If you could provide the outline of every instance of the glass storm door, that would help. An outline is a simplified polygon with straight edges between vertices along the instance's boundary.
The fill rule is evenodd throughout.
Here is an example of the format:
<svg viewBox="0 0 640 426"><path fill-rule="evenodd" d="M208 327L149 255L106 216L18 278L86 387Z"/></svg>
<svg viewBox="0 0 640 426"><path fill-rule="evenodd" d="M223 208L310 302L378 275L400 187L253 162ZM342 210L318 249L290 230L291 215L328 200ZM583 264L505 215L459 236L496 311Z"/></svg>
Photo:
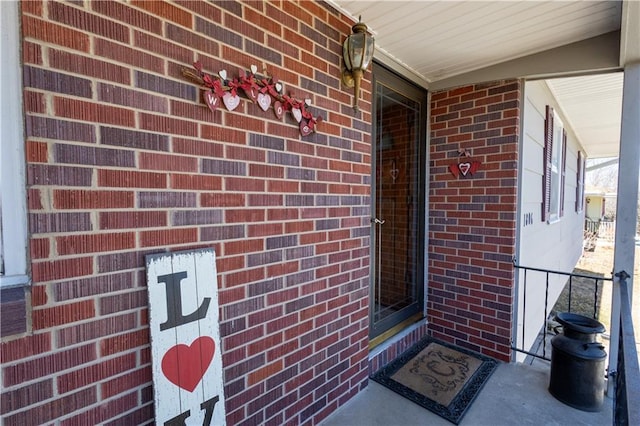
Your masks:
<svg viewBox="0 0 640 426"><path fill-rule="evenodd" d="M374 338L423 312L424 294L424 214L426 127L427 94L425 90L413 85L379 64L373 63L373 93L372 196L371 217L372 253L372 278L370 299L370 338Z"/></svg>

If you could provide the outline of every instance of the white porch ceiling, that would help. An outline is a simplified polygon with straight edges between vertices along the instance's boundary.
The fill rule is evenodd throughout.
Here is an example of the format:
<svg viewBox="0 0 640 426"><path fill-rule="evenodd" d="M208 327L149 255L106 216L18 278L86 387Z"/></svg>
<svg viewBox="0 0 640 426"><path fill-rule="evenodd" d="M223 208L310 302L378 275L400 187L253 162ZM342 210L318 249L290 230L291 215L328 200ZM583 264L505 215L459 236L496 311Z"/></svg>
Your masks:
<svg viewBox="0 0 640 426"><path fill-rule="evenodd" d="M618 73L579 77L546 80L549 87L559 101L564 114L568 119L578 138L586 149L590 158L597 158L617 156L619 148L622 102L622 95L623 73Z"/></svg>
<svg viewBox="0 0 640 426"><path fill-rule="evenodd" d="M456 77L513 62L529 56L620 30L623 12L622 1L457 1L408 1L330 0L334 6L355 18L361 16L376 38L376 49L379 54L395 61L429 86L445 84ZM548 80L549 86L556 95L561 107L573 126L589 158L617 156L619 138L622 89L621 73ZM631 21L636 26L640 24L633 14Z"/></svg>

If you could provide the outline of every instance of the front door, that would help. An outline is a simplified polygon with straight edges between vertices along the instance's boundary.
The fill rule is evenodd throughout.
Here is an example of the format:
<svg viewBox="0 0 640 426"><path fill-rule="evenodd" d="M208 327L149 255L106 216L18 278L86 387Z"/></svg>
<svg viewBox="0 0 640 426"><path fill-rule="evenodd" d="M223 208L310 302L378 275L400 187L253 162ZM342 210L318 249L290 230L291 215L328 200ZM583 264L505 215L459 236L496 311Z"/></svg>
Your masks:
<svg viewBox="0 0 640 426"><path fill-rule="evenodd" d="M424 209L425 201L427 92L405 80L379 64L373 63L373 104L372 185L372 279L370 299L370 338L375 338L423 312L424 294L424 250L425 242Z"/></svg>

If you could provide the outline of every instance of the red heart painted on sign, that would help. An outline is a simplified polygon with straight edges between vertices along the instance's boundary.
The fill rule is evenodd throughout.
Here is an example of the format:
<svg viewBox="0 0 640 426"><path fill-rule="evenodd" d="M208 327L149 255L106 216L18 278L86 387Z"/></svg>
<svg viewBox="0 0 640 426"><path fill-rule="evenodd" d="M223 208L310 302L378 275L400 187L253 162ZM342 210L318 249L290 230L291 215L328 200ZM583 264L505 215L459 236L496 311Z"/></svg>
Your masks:
<svg viewBox="0 0 640 426"><path fill-rule="evenodd" d="M458 167L463 176L466 176L469 171L471 168L471 164L467 162L463 163L459 163L458 166Z"/></svg>
<svg viewBox="0 0 640 426"><path fill-rule="evenodd" d="M219 104L219 99L211 90L204 92L204 98L205 102L212 112L215 112Z"/></svg>
<svg viewBox="0 0 640 426"><path fill-rule="evenodd" d="M213 358L215 350L215 344L213 338L206 336L202 336L194 340L190 346L179 344L169 349L163 357L161 365L163 373L170 382L187 391L192 392L201 380L208 368Z"/></svg>

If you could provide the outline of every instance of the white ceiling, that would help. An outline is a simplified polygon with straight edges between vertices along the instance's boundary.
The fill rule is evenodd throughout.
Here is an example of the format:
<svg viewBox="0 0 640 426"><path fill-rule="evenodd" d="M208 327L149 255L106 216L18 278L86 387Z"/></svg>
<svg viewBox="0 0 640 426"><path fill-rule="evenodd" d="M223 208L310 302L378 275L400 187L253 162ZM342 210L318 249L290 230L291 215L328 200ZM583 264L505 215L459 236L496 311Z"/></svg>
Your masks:
<svg viewBox="0 0 640 426"><path fill-rule="evenodd" d="M377 53L391 58L428 85L436 84L453 77L505 63L621 29L622 1L598 1L408 1L330 0L333 5L352 17L362 16L362 20L375 36ZM565 78L548 82L590 157L616 156L618 149L622 88L622 79L620 73L579 78Z"/></svg>
<svg viewBox="0 0 640 426"><path fill-rule="evenodd" d="M587 152L590 158L597 158L618 156L622 105L622 94L623 74L619 73L588 76L547 80L549 87L559 101L564 114L568 119L578 138L588 150Z"/></svg>

